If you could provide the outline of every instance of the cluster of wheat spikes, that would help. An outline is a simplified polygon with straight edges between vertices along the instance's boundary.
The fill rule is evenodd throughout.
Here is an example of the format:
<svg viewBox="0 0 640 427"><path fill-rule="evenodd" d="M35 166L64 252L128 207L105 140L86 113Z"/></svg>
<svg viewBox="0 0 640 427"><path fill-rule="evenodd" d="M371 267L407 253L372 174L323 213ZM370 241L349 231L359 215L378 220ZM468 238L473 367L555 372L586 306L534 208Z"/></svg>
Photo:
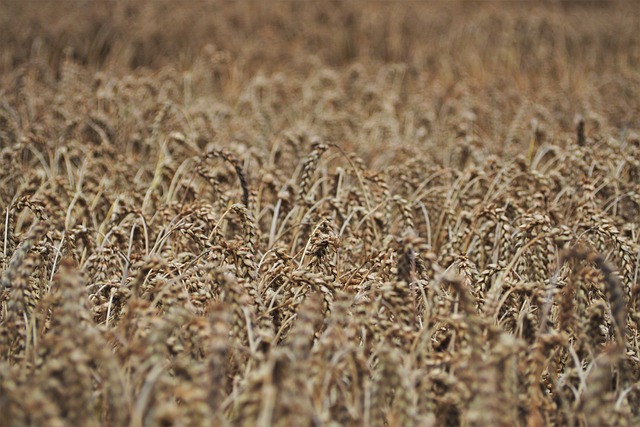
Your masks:
<svg viewBox="0 0 640 427"><path fill-rule="evenodd" d="M0 426L66 426L569 426L640 425L640 91L639 12L623 5L524 6L373 2L307 3L280 1L267 8L252 2L194 2L175 8L164 1L120 2L107 20L112 2L69 2L69 10L52 3L6 2L0 8L0 70Z"/></svg>

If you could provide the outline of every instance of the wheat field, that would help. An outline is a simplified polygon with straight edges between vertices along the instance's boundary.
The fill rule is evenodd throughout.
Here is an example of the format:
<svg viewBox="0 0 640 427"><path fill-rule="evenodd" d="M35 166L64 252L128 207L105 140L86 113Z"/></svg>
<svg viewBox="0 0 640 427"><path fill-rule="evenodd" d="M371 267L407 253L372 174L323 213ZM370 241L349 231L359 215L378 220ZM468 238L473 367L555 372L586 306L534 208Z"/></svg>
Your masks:
<svg viewBox="0 0 640 427"><path fill-rule="evenodd" d="M0 11L0 427L293 426L640 426L640 9L630 2L552 2L536 4L504 2L276 1L2 1Z"/></svg>

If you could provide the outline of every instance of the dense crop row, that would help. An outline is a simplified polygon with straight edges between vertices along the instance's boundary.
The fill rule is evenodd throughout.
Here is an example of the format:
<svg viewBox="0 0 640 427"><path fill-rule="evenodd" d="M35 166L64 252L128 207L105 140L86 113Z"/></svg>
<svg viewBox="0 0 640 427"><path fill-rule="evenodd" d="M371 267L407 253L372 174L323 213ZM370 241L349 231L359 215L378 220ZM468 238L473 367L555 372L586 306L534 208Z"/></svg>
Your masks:
<svg viewBox="0 0 640 427"><path fill-rule="evenodd" d="M0 426L392 425L453 426L636 425L640 423L640 279L640 52L638 12L624 5L522 5L279 1L268 7L252 2L184 2L171 12L167 2L134 2L48 2L8 2L0 6L0 70Z"/></svg>

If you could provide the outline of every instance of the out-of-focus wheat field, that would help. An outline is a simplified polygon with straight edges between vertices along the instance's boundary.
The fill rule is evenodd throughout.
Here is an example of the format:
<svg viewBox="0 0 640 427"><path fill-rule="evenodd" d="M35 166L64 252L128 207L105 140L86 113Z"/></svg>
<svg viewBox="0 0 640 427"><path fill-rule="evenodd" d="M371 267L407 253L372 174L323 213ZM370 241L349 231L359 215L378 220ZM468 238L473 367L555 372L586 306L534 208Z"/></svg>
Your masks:
<svg viewBox="0 0 640 427"><path fill-rule="evenodd" d="M568 2L523 3L387 1L30 1L0 1L0 425L4 427L291 426L640 426L640 8L632 2Z"/></svg>

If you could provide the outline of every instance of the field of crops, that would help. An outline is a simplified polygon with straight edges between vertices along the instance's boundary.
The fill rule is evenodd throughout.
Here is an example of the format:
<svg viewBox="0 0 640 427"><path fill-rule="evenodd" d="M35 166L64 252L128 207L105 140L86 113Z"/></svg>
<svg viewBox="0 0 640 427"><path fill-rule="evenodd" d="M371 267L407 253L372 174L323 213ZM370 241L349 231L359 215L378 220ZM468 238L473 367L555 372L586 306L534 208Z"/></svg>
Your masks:
<svg viewBox="0 0 640 427"><path fill-rule="evenodd" d="M287 426L640 426L640 8L631 3L527 3L346 1L42 1L0 1L0 427Z"/></svg>

